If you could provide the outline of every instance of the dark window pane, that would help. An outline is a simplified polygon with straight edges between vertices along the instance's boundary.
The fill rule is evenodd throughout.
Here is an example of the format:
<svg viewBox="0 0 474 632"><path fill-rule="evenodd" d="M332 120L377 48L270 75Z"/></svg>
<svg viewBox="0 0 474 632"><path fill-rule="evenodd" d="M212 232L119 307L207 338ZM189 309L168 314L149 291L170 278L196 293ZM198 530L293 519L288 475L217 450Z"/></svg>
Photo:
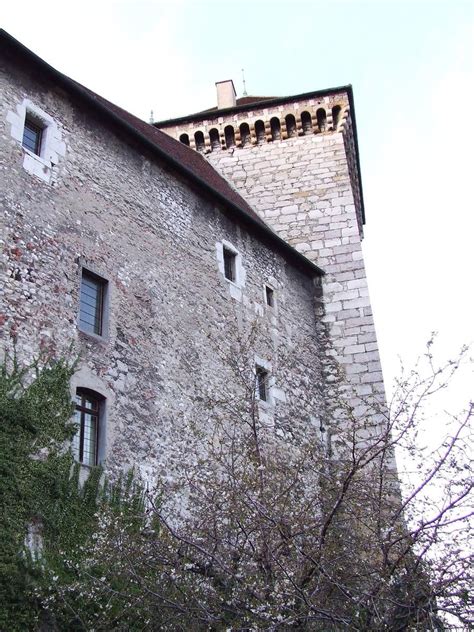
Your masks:
<svg viewBox="0 0 474 632"><path fill-rule="evenodd" d="M223 249L224 267L224 274L227 279L231 281L236 281L235 266L236 254L225 248Z"/></svg>
<svg viewBox="0 0 474 632"><path fill-rule="evenodd" d="M39 155L41 150L42 128L26 117L24 128L23 139L22 143L24 147L36 154Z"/></svg>
<svg viewBox="0 0 474 632"><path fill-rule="evenodd" d="M267 401L268 395L268 373L263 369L257 366L256 372L257 392L259 399L263 401Z"/></svg>
<svg viewBox="0 0 474 632"><path fill-rule="evenodd" d="M274 293L273 289L268 286L266 286L265 289L266 297L266 301L268 306L273 306L274 304Z"/></svg>
<svg viewBox="0 0 474 632"><path fill-rule="evenodd" d="M100 399L85 391L78 391L76 398L76 402L75 421L77 425L77 431L72 442L72 451L75 459L84 464L92 466L97 464L99 425Z"/></svg>
<svg viewBox="0 0 474 632"><path fill-rule="evenodd" d="M102 334L103 304L103 300L105 281L83 272L81 284L80 305L80 311L79 320L81 328L86 331L100 335Z"/></svg>

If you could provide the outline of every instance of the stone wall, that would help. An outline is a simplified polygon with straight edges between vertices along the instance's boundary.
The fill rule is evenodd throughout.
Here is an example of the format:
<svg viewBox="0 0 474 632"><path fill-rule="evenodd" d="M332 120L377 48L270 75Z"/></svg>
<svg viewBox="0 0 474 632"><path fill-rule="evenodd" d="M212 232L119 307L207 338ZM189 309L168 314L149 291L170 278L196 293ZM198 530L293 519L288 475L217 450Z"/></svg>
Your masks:
<svg viewBox="0 0 474 632"><path fill-rule="evenodd" d="M329 340L326 357L336 359L344 369L351 387L360 397L384 403L385 397L382 374L361 246L362 222L358 182L354 161L354 144L349 120L341 132L310 135L235 149L235 151L214 151L208 154L208 159L215 168L227 178L273 228L277 233L327 272L323 282L324 313L322 317L328 328ZM361 415L365 409L364 403L357 397L351 400ZM329 382L333 381L335 368L330 361L327 366ZM327 392L331 397L335 392L330 388Z"/></svg>
<svg viewBox="0 0 474 632"><path fill-rule="evenodd" d="M261 404L262 418L280 434L313 424L319 427L324 411L320 326L315 316L315 281L292 267L279 254L240 227L224 208L219 208L163 165L125 142L91 113L56 92L53 86L39 83L17 67L1 75L0 151L2 182L1 262L4 285L0 308L2 346L11 351L15 341L20 360L27 361L41 351L54 357L70 352L81 360L72 386L91 388L107 398L101 454L110 470L135 464L169 478L197 457L188 447L190 424L208 423L201 405L204 395L217 398L227 393L238 399L243 393L228 365L252 330L256 332L252 353L269 367L272 380L272 402ZM64 147L46 180L23 168L25 150L12 132L12 117L25 98L53 119ZM78 327L80 277L84 267L108 280L108 326L101 339L81 332ZM223 241L229 242L240 254L244 273L237 293L221 272L218 255ZM264 284L273 287L277 304L272 308L265 304Z"/></svg>

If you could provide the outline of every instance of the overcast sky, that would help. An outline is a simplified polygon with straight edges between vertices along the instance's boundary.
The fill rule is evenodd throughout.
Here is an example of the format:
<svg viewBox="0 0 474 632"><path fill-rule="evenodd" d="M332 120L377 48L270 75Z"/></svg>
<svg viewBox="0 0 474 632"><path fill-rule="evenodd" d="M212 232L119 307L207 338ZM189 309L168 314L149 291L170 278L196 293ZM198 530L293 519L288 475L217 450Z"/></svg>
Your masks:
<svg viewBox="0 0 474 632"><path fill-rule="evenodd" d="M354 89L367 223L364 250L385 377L388 387L397 369L397 355L407 359L422 351L431 330L439 330L443 353L454 352L463 342L473 342L473 263L474 217L473 128L474 76L473 69L474 1L429 1L273 0L185 0L169 2L161 0L84 0L80 3L24 0L2 6L3 27L54 67L146 120L153 108L155 120L182 115L215 105L215 81L233 78L238 94L242 94L241 68L245 69L248 94L274 96L295 94L351 83ZM465 396L472 396L471 373L459 387Z"/></svg>

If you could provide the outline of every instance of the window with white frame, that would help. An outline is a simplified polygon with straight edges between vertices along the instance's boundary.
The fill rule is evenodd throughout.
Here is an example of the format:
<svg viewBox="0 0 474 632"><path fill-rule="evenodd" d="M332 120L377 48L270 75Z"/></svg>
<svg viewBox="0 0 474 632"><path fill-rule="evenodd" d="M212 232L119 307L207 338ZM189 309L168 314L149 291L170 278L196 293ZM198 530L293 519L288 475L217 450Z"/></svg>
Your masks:
<svg viewBox="0 0 474 632"><path fill-rule="evenodd" d="M226 240L216 243L216 251L218 266L221 273L228 284L231 297L237 300L242 300L242 290L245 285L246 275L245 270L242 264L242 256L235 246Z"/></svg>
<svg viewBox="0 0 474 632"><path fill-rule="evenodd" d="M22 146L24 151L23 160L23 166L26 171L36 176L47 183L51 181L52 171L54 167L65 154L66 146L63 140L61 131L56 121L46 112L37 105L28 99L25 99L17 105L15 110L7 111L7 121L11 124L10 134L12 138Z"/></svg>

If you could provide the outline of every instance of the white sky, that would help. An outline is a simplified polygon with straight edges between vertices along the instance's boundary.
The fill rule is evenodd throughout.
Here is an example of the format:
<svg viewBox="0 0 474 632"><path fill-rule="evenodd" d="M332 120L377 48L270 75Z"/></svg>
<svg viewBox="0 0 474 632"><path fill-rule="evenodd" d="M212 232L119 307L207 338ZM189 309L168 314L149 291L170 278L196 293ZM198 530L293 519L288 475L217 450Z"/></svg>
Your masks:
<svg viewBox="0 0 474 632"><path fill-rule="evenodd" d="M156 120L187 114L216 104L214 81L233 78L240 97L242 91L241 68L245 68L248 94L280 96L353 83L367 220L364 250L385 378L388 388L398 368L397 356L408 359L421 352L431 330L439 330L442 353L454 353L463 342L473 342L473 280L474 198L472 194L474 136L471 110L474 102L474 2L465 0L426 1L342 0L211 0L166 2L162 0L85 0L81 2L24 0L2 6L3 27L50 64L114 102L147 120L152 108ZM472 397L472 374L466 375L457 393Z"/></svg>

